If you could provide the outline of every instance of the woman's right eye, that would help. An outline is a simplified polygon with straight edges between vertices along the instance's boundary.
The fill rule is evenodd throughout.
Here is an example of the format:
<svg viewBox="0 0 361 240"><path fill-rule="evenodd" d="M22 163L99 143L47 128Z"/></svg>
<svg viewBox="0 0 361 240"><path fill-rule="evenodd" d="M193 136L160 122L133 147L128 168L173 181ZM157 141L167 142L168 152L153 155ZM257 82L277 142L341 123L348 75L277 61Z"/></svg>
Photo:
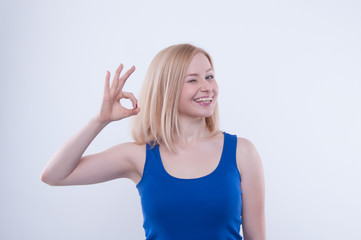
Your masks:
<svg viewBox="0 0 361 240"><path fill-rule="evenodd" d="M192 80L188 80L188 82L195 82L197 80L194 79L190 79Z"/></svg>

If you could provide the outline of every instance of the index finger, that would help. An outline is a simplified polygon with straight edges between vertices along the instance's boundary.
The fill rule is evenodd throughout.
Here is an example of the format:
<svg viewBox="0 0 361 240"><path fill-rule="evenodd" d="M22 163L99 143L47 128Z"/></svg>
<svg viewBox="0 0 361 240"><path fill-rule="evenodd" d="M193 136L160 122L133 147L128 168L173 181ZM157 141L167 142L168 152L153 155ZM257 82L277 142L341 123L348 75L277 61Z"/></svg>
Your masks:
<svg viewBox="0 0 361 240"><path fill-rule="evenodd" d="M115 74L113 78L113 80L111 86L112 89L117 89L119 84L119 78L121 71L122 73L123 68L123 64L120 64L118 68L116 69Z"/></svg>

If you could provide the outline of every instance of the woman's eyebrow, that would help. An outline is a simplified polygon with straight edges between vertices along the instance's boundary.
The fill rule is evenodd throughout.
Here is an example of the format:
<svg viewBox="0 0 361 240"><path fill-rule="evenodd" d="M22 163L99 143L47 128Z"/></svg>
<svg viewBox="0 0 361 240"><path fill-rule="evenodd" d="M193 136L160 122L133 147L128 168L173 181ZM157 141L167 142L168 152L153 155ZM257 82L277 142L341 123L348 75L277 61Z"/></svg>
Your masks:
<svg viewBox="0 0 361 240"><path fill-rule="evenodd" d="M187 74L186 77L189 76L197 76L200 74L196 73L191 73L193 74ZM211 68L207 70L206 73L211 72L209 71L213 71L213 69Z"/></svg>

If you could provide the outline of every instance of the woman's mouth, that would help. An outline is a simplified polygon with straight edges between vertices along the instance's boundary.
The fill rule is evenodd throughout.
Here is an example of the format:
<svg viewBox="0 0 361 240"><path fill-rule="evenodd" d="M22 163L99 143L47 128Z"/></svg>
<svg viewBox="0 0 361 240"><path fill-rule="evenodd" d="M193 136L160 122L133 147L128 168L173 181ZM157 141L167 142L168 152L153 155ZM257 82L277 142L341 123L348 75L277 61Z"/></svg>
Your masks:
<svg viewBox="0 0 361 240"><path fill-rule="evenodd" d="M212 102L213 98L214 97L200 97L202 98L198 98L194 100L195 102L200 103L208 103Z"/></svg>

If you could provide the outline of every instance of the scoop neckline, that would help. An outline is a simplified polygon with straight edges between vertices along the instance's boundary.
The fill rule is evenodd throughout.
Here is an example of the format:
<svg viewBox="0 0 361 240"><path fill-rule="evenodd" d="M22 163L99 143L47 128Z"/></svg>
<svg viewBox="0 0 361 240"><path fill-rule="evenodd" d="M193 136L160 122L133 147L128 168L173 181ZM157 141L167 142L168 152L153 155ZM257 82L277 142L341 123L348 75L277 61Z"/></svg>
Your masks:
<svg viewBox="0 0 361 240"><path fill-rule="evenodd" d="M171 175L165 168L162 160L159 148L159 145L157 145L157 157L160 163L162 172L169 177L175 180L180 181L195 181L204 179L209 177L215 174L220 167L224 154L226 138L226 136L224 132L222 132L223 136L223 143L221 155L217 165L215 169L203 176L198 177L194 178L182 178Z"/></svg>

